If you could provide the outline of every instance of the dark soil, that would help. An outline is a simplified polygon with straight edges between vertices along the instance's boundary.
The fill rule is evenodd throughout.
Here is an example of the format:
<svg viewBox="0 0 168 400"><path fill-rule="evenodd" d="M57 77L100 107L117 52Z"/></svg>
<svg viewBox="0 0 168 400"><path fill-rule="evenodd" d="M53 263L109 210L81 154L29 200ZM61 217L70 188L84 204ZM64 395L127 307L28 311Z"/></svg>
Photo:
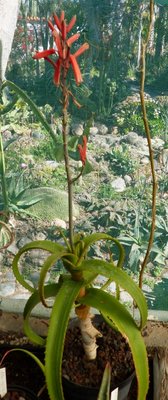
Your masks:
<svg viewBox="0 0 168 400"><path fill-rule="evenodd" d="M99 348L97 361L86 361L81 343L79 328L74 328L77 333L77 338L72 330L69 330L67 335L63 361L63 373L71 379L84 384L83 382L87 383L90 376L91 378L89 385L98 387L102 377L103 371L107 361L110 361L112 366L113 374L117 375L119 373L123 380L129 376L133 369L133 363L131 354L128 345L121 335L117 332L111 331L109 327L103 323L99 328L104 335L103 338L98 339ZM21 385L31 391L37 396L45 384L44 376L34 360L22 352L16 352L9 353L4 361L2 366L5 366L7 371L7 381L8 385ZM9 334L0 333L0 360L1 360L6 351L15 347L20 347L28 349L32 351L43 361L44 357L44 352L41 348L33 347L23 335ZM33 400L29 395L19 391L13 390L2 400ZM137 388L136 379L133 380L129 395L128 400L137 400ZM49 400L48 394L45 388L40 395L39 400ZM112 380L114 386L120 384L118 379L115 375ZM147 400L151 400L153 399L151 388ZM84 372L82 371L86 368L88 377L84 378ZM119 366L116 370L116 360L119 360ZM104 341L107 344L104 351ZM75 364L73 365L73 358L75 358ZM108 349L111 344L111 350ZM73 342L70 341L72 337Z"/></svg>
<svg viewBox="0 0 168 400"><path fill-rule="evenodd" d="M37 396L37 395L45 385L45 381L43 373L33 359L24 353L19 351L15 351L8 354L5 358L2 364L3 367L6 367L7 379L7 385L9 386L18 385L22 387L31 391ZM44 351L40 348L33 347L23 335L18 335L17 337L15 333L9 335L0 333L0 361L7 351L14 348L22 348L30 350L35 354L43 361L44 355ZM8 394L3 400L34 400L34 397L30 397L29 393L25 394L23 389L22 391L18 390L12 389ZM44 389L40 397L40 400L49 400L46 388Z"/></svg>
<svg viewBox="0 0 168 400"><path fill-rule="evenodd" d="M120 383L131 375L134 369L133 359L127 342L119 332L111 329L104 321L97 326L98 330L102 333L102 337L97 339L98 348L97 351L97 356L96 360L88 361L85 356L83 348L81 334L79 328L69 329L66 338L63 360L63 375L73 382L82 385L92 387L99 387L101 382L104 370L108 361L112 368L112 373L111 384L113 389L117 387Z"/></svg>

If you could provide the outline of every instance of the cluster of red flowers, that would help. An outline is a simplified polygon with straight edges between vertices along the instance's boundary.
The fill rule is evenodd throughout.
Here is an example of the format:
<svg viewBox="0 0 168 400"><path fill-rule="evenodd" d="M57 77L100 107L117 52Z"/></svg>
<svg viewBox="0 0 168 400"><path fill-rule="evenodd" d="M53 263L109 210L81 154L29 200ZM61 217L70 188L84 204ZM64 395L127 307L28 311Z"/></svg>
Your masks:
<svg viewBox="0 0 168 400"><path fill-rule="evenodd" d="M82 77L80 69L77 61L77 57L81 55L85 51L89 48L88 43L85 43L73 54L70 53L70 49L72 44L79 38L80 34L76 33L69 38L67 38L67 34L71 31L76 21L76 16L73 16L71 20L67 26L66 22L64 12L62 10L60 18L55 14L53 14L55 25L52 24L51 20L48 21L49 28L51 29L54 40L56 45L56 49L52 48L52 49L45 50L41 52L36 52L33 58L38 59L43 58L51 63L54 68L54 81L55 85L59 86L60 84L61 70L63 69L67 72L71 64L73 69L74 75L76 82L76 84L80 84L82 81ZM57 53L58 57L55 63L50 56Z"/></svg>

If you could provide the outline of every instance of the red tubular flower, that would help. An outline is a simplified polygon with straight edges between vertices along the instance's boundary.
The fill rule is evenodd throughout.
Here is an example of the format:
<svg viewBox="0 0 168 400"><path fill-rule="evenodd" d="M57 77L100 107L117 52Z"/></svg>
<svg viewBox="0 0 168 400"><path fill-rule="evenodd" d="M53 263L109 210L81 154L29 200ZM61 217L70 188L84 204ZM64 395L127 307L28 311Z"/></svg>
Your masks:
<svg viewBox="0 0 168 400"><path fill-rule="evenodd" d="M61 63L59 58L56 63L54 75L54 82L56 86L59 86L60 84L61 68Z"/></svg>
<svg viewBox="0 0 168 400"><path fill-rule="evenodd" d="M80 69L76 59L74 55L70 55L70 62L72 66L76 82L77 86L78 85L83 81Z"/></svg>
<svg viewBox="0 0 168 400"><path fill-rule="evenodd" d="M56 25L59 30L60 32L61 30L61 23L57 15L55 14L53 14L53 17Z"/></svg>
<svg viewBox="0 0 168 400"><path fill-rule="evenodd" d="M73 42L77 40L80 36L80 35L81 34L77 33L73 35L68 39L67 38L66 42L68 46L69 48Z"/></svg>
<svg viewBox="0 0 168 400"><path fill-rule="evenodd" d="M61 11L60 19L56 14L53 14L54 21L57 28L52 24L51 20L48 21L49 28L51 29L54 40L56 45L56 49L53 48L48 50L45 50L41 52L37 52L32 58L39 59L43 58L51 63L54 68L54 84L58 86L61 80L61 70L63 69L67 72L71 64L74 74L75 80L77 85L83 81L80 69L76 58L89 48L89 44L85 43L73 54L70 54L70 48L73 43L79 38L80 34L76 33L69 38L67 38L67 35L73 27L76 21L76 16L73 16L71 20L68 25L66 24L64 11ZM58 58L55 63L52 58L48 57L54 54L58 54Z"/></svg>
<svg viewBox="0 0 168 400"><path fill-rule="evenodd" d="M79 144L78 146L78 150L80 155L80 160L82 161L82 165L84 166L86 162L87 145L87 138L84 134L83 139L83 146Z"/></svg>
<svg viewBox="0 0 168 400"><path fill-rule="evenodd" d="M67 32L68 34L73 27L76 21L76 16L77 15L73 16L67 27Z"/></svg>
<svg viewBox="0 0 168 400"><path fill-rule="evenodd" d="M36 52L34 56L32 57L35 59L39 59L48 57L50 55L55 53L55 50L53 49L48 49L50 50L45 50L40 52Z"/></svg>
<svg viewBox="0 0 168 400"><path fill-rule="evenodd" d="M89 44L88 43L84 43L74 54L75 57L78 57L79 56L89 48Z"/></svg>

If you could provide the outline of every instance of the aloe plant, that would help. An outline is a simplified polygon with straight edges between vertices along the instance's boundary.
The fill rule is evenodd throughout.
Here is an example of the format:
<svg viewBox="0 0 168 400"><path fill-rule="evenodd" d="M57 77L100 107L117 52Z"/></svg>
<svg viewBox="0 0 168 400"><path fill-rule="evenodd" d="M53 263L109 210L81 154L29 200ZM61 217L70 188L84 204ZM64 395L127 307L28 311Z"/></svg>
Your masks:
<svg viewBox="0 0 168 400"><path fill-rule="evenodd" d="M105 233L97 233L86 236L82 233L75 234L73 218L73 185L83 173L87 164L87 143L89 135L83 134L82 141L78 140L76 147L76 155L81 161L81 170L77 176L72 176L69 158L67 115L68 106L71 99L79 108L80 105L67 85L67 74L72 66L76 84L79 85L82 81L82 75L76 58L89 48L87 43L83 44L73 55L70 47L79 36L79 32L68 38L68 34L76 22L76 16L72 17L71 21L67 25L64 13L62 10L60 18L54 13L53 17L57 30L50 19L49 24L57 50L54 48L36 53L34 57L37 61L42 58L51 63L54 69L54 84L60 87L62 94L62 126L63 150L68 190L69 218L69 225L68 238L63 235L64 245L47 240L43 241L35 241L25 245L13 259L13 271L19 283L29 290L31 295L26 304L24 311L24 328L27 335L34 343L45 346L45 362L43 368L50 400L64 400L61 377L62 361L65 337L72 308L74 309L78 318L83 340L83 345L88 359L96 359L96 339L99 334L98 330L93 326L90 311L91 307L96 308L103 316L110 326L115 326L128 341L132 352L138 383L138 400L145 400L149 383L148 361L146 349L141 333L142 328L147 322L147 306L145 298L141 290L133 280L122 268L124 260L124 248L117 239ZM23 277L20 272L19 265L22 255L34 249L41 249L49 252L40 273L38 289L34 289ZM34 308L40 302L46 307L51 307L51 314L47 336L43 338L33 331L29 319ZM98 241L105 241L116 246L118 253L118 262L114 264L110 253L105 259L88 258L88 251ZM140 319L138 324L124 305L119 301L119 287L126 290L132 297L139 311ZM56 262L62 261L66 273L62 273L58 283L44 285L47 272ZM105 286L98 289L94 287L94 280L101 273L107 280ZM105 289L112 281L116 282L117 290L116 296L107 293ZM51 297L53 301L51 306Z"/></svg>

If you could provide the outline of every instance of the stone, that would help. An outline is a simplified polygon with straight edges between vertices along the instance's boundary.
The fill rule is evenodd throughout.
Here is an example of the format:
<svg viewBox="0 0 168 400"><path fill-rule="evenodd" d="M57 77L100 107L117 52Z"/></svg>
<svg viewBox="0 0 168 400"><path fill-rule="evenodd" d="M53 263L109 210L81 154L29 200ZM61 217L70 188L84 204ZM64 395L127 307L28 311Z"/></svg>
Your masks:
<svg viewBox="0 0 168 400"><path fill-rule="evenodd" d="M50 169L54 171L55 170L56 170L59 165L59 163L53 160L48 160L46 161L45 162L45 166L50 168Z"/></svg>
<svg viewBox="0 0 168 400"><path fill-rule="evenodd" d="M141 164L146 165L150 164L149 163L149 158L147 157L143 157L141 160Z"/></svg>
<svg viewBox="0 0 168 400"><path fill-rule="evenodd" d="M125 175L124 178L126 185L130 185L132 181L132 179L129 175Z"/></svg>
<svg viewBox="0 0 168 400"><path fill-rule="evenodd" d="M42 232L38 232L35 236L34 234L33 240L45 240L46 239L46 235Z"/></svg>
<svg viewBox="0 0 168 400"><path fill-rule="evenodd" d="M44 139L45 137L46 136L39 131L32 131L31 133L31 137L35 138L36 139Z"/></svg>
<svg viewBox="0 0 168 400"><path fill-rule="evenodd" d="M129 302L130 303L131 301L131 305L133 303L133 299L132 298L126 291L122 290L120 293L120 298L122 302Z"/></svg>
<svg viewBox="0 0 168 400"><path fill-rule="evenodd" d="M61 219L57 218L51 222L51 226L54 226L59 227L63 229L66 229L67 227L67 225L65 221Z"/></svg>
<svg viewBox="0 0 168 400"><path fill-rule="evenodd" d="M35 271L31 273L30 274L29 278L31 282L32 282L34 287L37 288L38 286L40 274L38 271ZM49 280L50 278L50 273L48 272L46 275L45 282L46 284Z"/></svg>
<svg viewBox="0 0 168 400"><path fill-rule="evenodd" d="M26 236L27 237L22 237L18 242L17 244L19 248L21 248L25 245L29 243L30 243L31 239Z"/></svg>
<svg viewBox="0 0 168 400"><path fill-rule="evenodd" d="M152 292L152 288L148 285L147 284L143 284L142 286L142 290L148 293L151 293Z"/></svg>
<svg viewBox="0 0 168 400"><path fill-rule="evenodd" d="M9 283L5 282L1 283L0 286L0 295L1 297L5 297L13 295L15 292L15 285L16 287L15 281L13 281Z"/></svg>
<svg viewBox="0 0 168 400"><path fill-rule="evenodd" d="M89 133L90 131L90 135L94 135L98 134L98 129L95 125L95 127L91 127Z"/></svg>
<svg viewBox="0 0 168 400"><path fill-rule="evenodd" d="M98 132L100 135L106 135L108 132L108 127L106 125L102 124L97 124Z"/></svg>
<svg viewBox="0 0 168 400"><path fill-rule="evenodd" d="M158 137L154 137L156 138L151 139L152 147L157 150L158 148L162 149L160 148L164 148L164 140L163 140Z"/></svg>
<svg viewBox="0 0 168 400"><path fill-rule="evenodd" d="M7 249L7 251L14 255L17 254L18 250L18 248L16 244L14 243L12 243Z"/></svg>
<svg viewBox="0 0 168 400"><path fill-rule="evenodd" d="M81 136L83 135L83 132L84 128L82 123L74 123L72 126L72 132L74 135Z"/></svg>
<svg viewBox="0 0 168 400"><path fill-rule="evenodd" d="M118 135L119 131L117 126L113 126L111 129L111 134L114 135Z"/></svg>
<svg viewBox="0 0 168 400"><path fill-rule="evenodd" d="M111 185L113 189L117 192L121 192L125 191L126 187L126 184L123 178L119 177L117 178L116 179L112 181Z"/></svg>
<svg viewBox="0 0 168 400"><path fill-rule="evenodd" d="M139 141L139 137L137 133L135 132L129 132L128 134L123 136L121 140L121 142L126 142L133 145L137 145L138 141Z"/></svg>
<svg viewBox="0 0 168 400"><path fill-rule="evenodd" d="M166 272L164 272L162 276L162 278L167 279L168 279L168 271Z"/></svg>

